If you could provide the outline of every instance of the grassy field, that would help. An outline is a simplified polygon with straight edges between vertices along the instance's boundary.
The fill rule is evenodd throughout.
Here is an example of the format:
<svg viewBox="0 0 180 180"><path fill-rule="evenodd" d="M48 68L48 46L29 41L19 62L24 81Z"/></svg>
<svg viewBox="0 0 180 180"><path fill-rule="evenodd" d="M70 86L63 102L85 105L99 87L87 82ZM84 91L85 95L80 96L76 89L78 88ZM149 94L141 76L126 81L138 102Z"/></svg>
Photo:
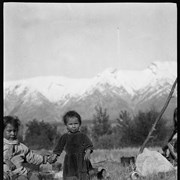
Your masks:
<svg viewBox="0 0 180 180"><path fill-rule="evenodd" d="M130 180L129 177L132 171L132 167L131 166L123 167L120 162L120 158L123 156L125 157L136 156L138 153L139 148L124 148L124 149L104 150L94 150L93 154L91 156L91 161L93 165L93 167L100 168L105 168L108 172L111 179L112 180ZM177 180L177 172L175 171L166 173L161 173L154 175L152 175L148 177L139 178L139 179L148 180ZM43 165L43 167L41 167L41 171L42 170L49 173L53 170L51 165ZM63 154L59 157L58 162L63 163L63 161L65 153L61 153ZM42 151L38 151L38 153L42 154L46 154L47 153L46 150L40 150ZM150 148L148 149L160 151L159 150L161 149L157 147L158 148ZM96 178L93 178L93 180L96 180ZM49 178L48 178L49 180L51 179Z"/></svg>

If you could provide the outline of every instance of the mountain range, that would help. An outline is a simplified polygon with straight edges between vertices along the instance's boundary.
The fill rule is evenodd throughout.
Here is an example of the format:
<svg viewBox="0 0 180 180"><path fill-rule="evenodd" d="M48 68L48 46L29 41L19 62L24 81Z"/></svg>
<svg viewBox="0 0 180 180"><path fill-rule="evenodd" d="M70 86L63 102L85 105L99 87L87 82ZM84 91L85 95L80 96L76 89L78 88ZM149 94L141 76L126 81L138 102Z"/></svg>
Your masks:
<svg viewBox="0 0 180 180"><path fill-rule="evenodd" d="M92 120L93 116L95 113L95 107L100 106L104 109L106 108L111 120L118 118L119 114L122 110L126 110L134 116L139 110L146 111L153 107L160 111L162 108L167 98L173 84L177 76L177 62L173 61L160 62L156 61L150 64L146 69L137 71L127 70L120 70L113 68L109 68L92 78L86 79L76 79L59 76L45 76L37 77L15 81L4 81L4 115L16 115L24 122L34 119L41 120L48 122L60 122L64 113L69 110L74 110L78 111L84 120ZM176 89L164 115L169 118L172 118L173 110L177 105L177 89Z"/></svg>

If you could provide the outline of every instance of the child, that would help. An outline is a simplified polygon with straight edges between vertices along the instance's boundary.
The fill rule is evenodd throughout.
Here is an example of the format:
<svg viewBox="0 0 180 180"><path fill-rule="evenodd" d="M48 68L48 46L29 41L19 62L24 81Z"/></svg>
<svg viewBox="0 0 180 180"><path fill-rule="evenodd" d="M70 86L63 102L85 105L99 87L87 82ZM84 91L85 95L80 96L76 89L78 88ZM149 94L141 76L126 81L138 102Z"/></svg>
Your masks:
<svg viewBox="0 0 180 180"><path fill-rule="evenodd" d="M79 131L81 124L81 118L79 114L77 112L73 111L69 111L64 115L63 120L65 125L67 129L67 133L61 136L56 146L53 151L54 155L52 155L48 162L49 162L53 163L62 152L64 149L66 153L64 160L63 169L63 179L66 180L89 180L88 170L89 164L90 152L91 154L93 150L93 146L92 143L88 137L84 134Z"/></svg>
<svg viewBox="0 0 180 180"><path fill-rule="evenodd" d="M177 162L177 108L175 108L174 113L173 120L174 124L174 128L173 132L168 141L167 145L166 145L162 148L163 152L163 155L169 159L175 166ZM169 155L168 153L169 151Z"/></svg>
<svg viewBox="0 0 180 180"><path fill-rule="evenodd" d="M19 179L27 180L29 175L27 169L23 166L23 162L27 162L31 164L39 165L43 163L46 163L47 159L46 156L42 156L34 153L26 146L18 141L17 137L20 124L20 120L16 117L10 116L5 116L3 119L4 124L3 127L3 134L4 138L3 147L3 166L4 178L7 179L12 179L16 178ZM37 178L33 177L34 180L38 179L38 175Z"/></svg>

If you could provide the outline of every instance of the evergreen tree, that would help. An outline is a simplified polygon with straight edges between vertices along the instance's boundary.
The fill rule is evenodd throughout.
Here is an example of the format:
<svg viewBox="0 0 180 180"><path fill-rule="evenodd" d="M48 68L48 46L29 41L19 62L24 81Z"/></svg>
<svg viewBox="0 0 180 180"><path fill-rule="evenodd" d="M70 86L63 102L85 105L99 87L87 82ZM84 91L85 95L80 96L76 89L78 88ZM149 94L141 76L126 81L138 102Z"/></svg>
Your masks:
<svg viewBox="0 0 180 180"><path fill-rule="evenodd" d="M30 147L34 149L42 149L40 148L48 149L52 148L53 144L54 145L57 134L57 127L48 123L45 123L43 120L40 122L35 119L33 120L28 122L27 127L27 129L25 135L25 143Z"/></svg>
<svg viewBox="0 0 180 180"><path fill-rule="evenodd" d="M107 113L107 109L102 110L104 109L103 108L99 106L98 106L95 107L96 113L95 115L94 113L93 120L92 134L94 139L97 140L99 139L97 138L106 134L111 134L112 130L111 132L111 126L109 122L109 115Z"/></svg>
<svg viewBox="0 0 180 180"><path fill-rule="evenodd" d="M139 112L134 118L135 125L134 129L136 130L134 136L135 138L136 136L136 143L140 144L141 145L144 141L148 135L151 128L159 114L153 107L152 109L147 112L143 112L139 111ZM166 125L167 120L166 119L162 117L158 122L155 128L155 129L152 134L152 137L148 143L149 145L152 144L156 144L160 145L166 137L166 133L168 132L168 128Z"/></svg>
<svg viewBox="0 0 180 180"><path fill-rule="evenodd" d="M124 146L129 146L130 143L131 145L134 138L135 138L133 134L135 130L134 127L134 122L132 118L131 117L130 113L129 113L125 110L120 112L119 117L117 120L117 127L119 130L118 136L121 136L121 143L120 141L119 145Z"/></svg>
<svg viewBox="0 0 180 180"><path fill-rule="evenodd" d="M151 111L145 112L139 111L138 113L133 119L131 118L129 113L125 111L121 111L121 112L118 119L117 118L118 123L118 127L121 135L122 135L121 142L122 145L127 146L138 146L142 145L142 144L146 138L149 132L159 113L154 109L149 110ZM160 145L166 137L166 133L168 132L168 127L166 126L166 122L165 118L162 118L157 124L155 130L152 135L152 137L148 143L150 145Z"/></svg>

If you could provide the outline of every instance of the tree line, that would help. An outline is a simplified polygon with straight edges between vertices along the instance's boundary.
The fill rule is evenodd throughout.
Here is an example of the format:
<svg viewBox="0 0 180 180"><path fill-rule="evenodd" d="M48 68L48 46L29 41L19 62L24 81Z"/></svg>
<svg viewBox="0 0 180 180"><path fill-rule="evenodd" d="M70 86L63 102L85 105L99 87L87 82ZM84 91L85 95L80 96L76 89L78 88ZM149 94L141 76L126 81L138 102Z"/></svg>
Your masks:
<svg viewBox="0 0 180 180"><path fill-rule="evenodd" d="M91 126L86 125L82 125L81 131L88 135L91 139L94 145L95 149L107 149L129 147L138 147L142 145L148 134L153 124L159 113L153 108L146 112L139 111L133 118L128 111L124 110L120 112L118 116L114 125L113 126L111 122L106 108L104 109L101 107L95 107L95 113L93 117ZM27 130L26 130L24 138L20 135L20 139L26 144L33 149L45 149L52 150L57 140L61 136L61 132L58 131L57 125L48 123L43 121L44 120L38 121L36 118L26 124ZM172 129L172 126L167 126L167 119L163 118L158 122L155 130L152 135L152 137L148 142L147 146L162 146L167 142L165 142Z"/></svg>

